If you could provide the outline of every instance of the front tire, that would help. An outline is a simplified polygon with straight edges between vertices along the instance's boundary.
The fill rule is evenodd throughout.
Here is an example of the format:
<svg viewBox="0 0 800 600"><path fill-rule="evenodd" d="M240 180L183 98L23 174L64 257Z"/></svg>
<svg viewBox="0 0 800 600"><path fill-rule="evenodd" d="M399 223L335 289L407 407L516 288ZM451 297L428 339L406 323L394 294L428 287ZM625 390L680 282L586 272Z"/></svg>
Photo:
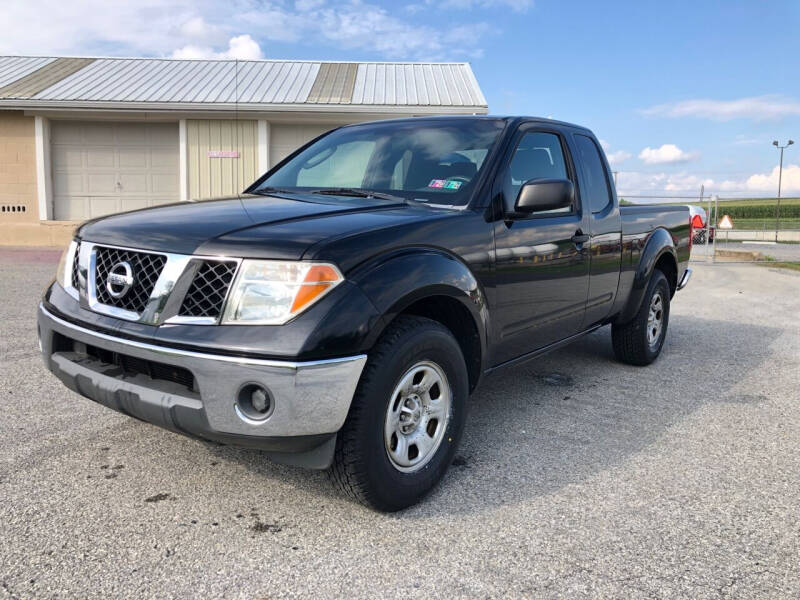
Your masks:
<svg viewBox="0 0 800 600"><path fill-rule="evenodd" d="M450 331L438 322L423 317L399 316L388 328L371 352L352 402L346 422L338 434L334 460L329 475L336 486L351 497L378 510L392 512L414 505L440 481L452 461L463 431L468 394L467 369L460 347Z"/></svg>
<svg viewBox="0 0 800 600"><path fill-rule="evenodd" d="M660 354L666 335L669 320L670 300L670 289L666 276L657 268L652 275L640 309L632 320L622 325L612 324L612 345L616 358L622 362L638 366L645 366L651 364Z"/></svg>

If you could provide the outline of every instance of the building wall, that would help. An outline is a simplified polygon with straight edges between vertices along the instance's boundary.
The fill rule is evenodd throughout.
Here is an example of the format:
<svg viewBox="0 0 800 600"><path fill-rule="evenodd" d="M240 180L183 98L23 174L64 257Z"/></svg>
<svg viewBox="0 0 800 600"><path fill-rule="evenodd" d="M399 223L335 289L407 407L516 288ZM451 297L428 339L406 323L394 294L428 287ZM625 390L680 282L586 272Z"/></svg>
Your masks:
<svg viewBox="0 0 800 600"><path fill-rule="evenodd" d="M186 126L188 181L189 199L194 200L212 198L239 193L252 183L260 174L258 170L258 129L256 120L187 120ZM238 152L238 157L214 157L210 154Z"/></svg>
<svg viewBox="0 0 800 600"><path fill-rule="evenodd" d="M38 221L38 206L36 172L34 117L25 117L21 111L0 111L0 223L30 223Z"/></svg>

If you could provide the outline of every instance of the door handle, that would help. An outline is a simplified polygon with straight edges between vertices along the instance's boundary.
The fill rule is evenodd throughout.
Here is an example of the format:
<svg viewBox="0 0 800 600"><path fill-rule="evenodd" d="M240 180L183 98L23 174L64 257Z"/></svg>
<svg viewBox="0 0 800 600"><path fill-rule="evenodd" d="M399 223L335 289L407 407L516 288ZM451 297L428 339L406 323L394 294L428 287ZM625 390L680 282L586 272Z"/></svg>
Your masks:
<svg viewBox="0 0 800 600"><path fill-rule="evenodd" d="M571 241L577 245L585 243L590 240L590 235L584 234L580 229L572 236Z"/></svg>

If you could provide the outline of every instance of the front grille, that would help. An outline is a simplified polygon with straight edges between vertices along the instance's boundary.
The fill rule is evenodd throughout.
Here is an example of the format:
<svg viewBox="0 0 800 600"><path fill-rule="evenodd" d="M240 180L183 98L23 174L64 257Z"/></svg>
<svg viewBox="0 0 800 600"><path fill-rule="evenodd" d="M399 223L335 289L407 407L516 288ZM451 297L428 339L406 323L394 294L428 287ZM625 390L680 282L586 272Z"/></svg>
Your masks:
<svg viewBox="0 0 800 600"><path fill-rule="evenodd" d="M205 260L196 273L179 311L179 316L198 317L207 317L218 318L222 310L225 299L236 271L237 265L236 261L217 261Z"/></svg>
<svg viewBox="0 0 800 600"><path fill-rule="evenodd" d="M78 240L73 258L71 278L71 284L74 289L79 290L79 260L81 243Z"/></svg>
<svg viewBox="0 0 800 600"><path fill-rule="evenodd" d="M95 275L96 289L95 293L99 303L139 313L143 312L166 262L164 255L97 246L95 250L96 254L96 268ZM120 298L114 298L107 289L108 276L111 270L120 262L127 262L131 267L134 282L130 289Z"/></svg>

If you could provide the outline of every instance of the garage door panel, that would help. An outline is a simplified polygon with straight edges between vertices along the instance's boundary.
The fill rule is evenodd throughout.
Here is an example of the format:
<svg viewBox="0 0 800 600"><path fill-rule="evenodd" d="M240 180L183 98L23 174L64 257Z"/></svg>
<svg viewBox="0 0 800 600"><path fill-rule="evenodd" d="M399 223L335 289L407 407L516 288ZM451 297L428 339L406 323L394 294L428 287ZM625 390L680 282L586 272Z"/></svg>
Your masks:
<svg viewBox="0 0 800 600"><path fill-rule="evenodd" d="M112 146L100 146L98 147L91 147L86 150L86 166L91 169L99 168L106 169L113 169L115 166L115 148Z"/></svg>
<svg viewBox="0 0 800 600"><path fill-rule="evenodd" d="M74 196L54 196L54 220L69 220L74 219L76 214L87 215L83 218L88 218L89 212L89 201L88 197Z"/></svg>
<svg viewBox="0 0 800 600"><path fill-rule="evenodd" d="M163 145L176 148L178 147L178 141L174 130L176 125L169 123L153 123L148 125L147 130L146 130L149 136L149 143L154 146Z"/></svg>
<svg viewBox="0 0 800 600"><path fill-rule="evenodd" d="M170 146L153 146L150 152L150 155L153 169L159 171L172 171L179 167L179 157L177 148L174 148Z"/></svg>
<svg viewBox="0 0 800 600"><path fill-rule="evenodd" d="M148 182L149 176L143 173L134 173L120 173L118 179L120 186L120 193L124 195L131 194L135 194L139 195L148 193Z"/></svg>
<svg viewBox="0 0 800 600"><path fill-rule="evenodd" d="M115 195L118 193L117 178L114 173L108 173L90 172L87 176L87 192L90 196L95 195Z"/></svg>
<svg viewBox="0 0 800 600"><path fill-rule="evenodd" d="M84 143L92 145L116 145L117 142L115 133L116 127L114 123L101 122L93 123L89 122L84 124L84 135L83 139Z"/></svg>
<svg viewBox="0 0 800 600"><path fill-rule="evenodd" d="M148 167L148 149L145 147L121 147L118 154L119 158L119 165L120 169L133 168L138 168L140 169ZM158 163L154 156L153 164L159 164Z"/></svg>
<svg viewBox="0 0 800 600"><path fill-rule="evenodd" d="M153 173L151 178L152 184L152 193L158 196L169 198L169 201L174 201L179 191L179 187L177 179L171 174L165 174Z"/></svg>
<svg viewBox="0 0 800 600"><path fill-rule="evenodd" d="M145 124L129 123L118 124L116 131L116 143L122 146L148 146L148 131L149 125Z"/></svg>
<svg viewBox="0 0 800 600"><path fill-rule="evenodd" d="M75 195L79 196L86 193L85 179L82 173L59 172L53 175L54 189L59 190L60 195Z"/></svg>
<svg viewBox="0 0 800 600"><path fill-rule="evenodd" d="M117 212L174 202L179 199L179 151L177 123L136 123L53 121L51 129L54 194L54 215L56 219L80 220Z"/></svg>
<svg viewBox="0 0 800 600"><path fill-rule="evenodd" d="M151 207L159 203L153 201L149 198L145 198L139 197L137 198L124 198L124 205L122 210L127 211L136 210Z"/></svg>
<svg viewBox="0 0 800 600"><path fill-rule="evenodd" d="M54 123L51 129L51 143L56 144L83 144L83 130L80 123L66 121Z"/></svg>
<svg viewBox="0 0 800 600"><path fill-rule="evenodd" d="M75 146L71 145L63 145L53 146L51 157L53 168L57 170L62 168L73 167L81 167L83 164L83 149L79 146Z"/></svg>
<svg viewBox="0 0 800 600"><path fill-rule="evenodd" d="M89 218L93 218L123 211L119 197L98 197L89 197Z"/></svg>

